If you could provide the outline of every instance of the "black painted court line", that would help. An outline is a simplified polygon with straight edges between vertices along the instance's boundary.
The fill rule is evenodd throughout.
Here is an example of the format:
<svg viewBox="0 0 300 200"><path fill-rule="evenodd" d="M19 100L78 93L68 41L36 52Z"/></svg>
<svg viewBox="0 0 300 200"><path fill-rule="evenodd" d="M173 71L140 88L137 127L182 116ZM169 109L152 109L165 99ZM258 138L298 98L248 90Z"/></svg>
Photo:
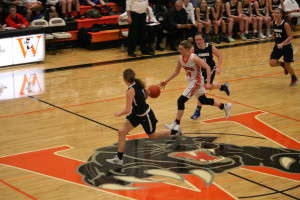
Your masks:
<svg viewBox="0 0 300 200"><path fill-rule="evenodd" d="M247 137L261 139L267 140L265 139L267 138L255 136L243 135L239 134L235 134L221 133L183 133L186 135L197 134L201 135L206 134L204 135L211 134L218 135L216 134L223 135L231 135L236 136Z"/></svg>
<svg viewBox="0 0 300 200"><path fill-rule="evenodd" d="M52 72L69 70L74 69L85 68L89 67L105 65L118 63L122 63L136 61L150 59L164 57L176 55L180 55L179 54L178 50L173 52L167 53L154 55L152 56L144 56L133 58L122 59L116 60L107 61L92 63L83 64L70 66L60 67L56 68L48 69L45 70L45 73L49 73ZM244 46L258 44L266 43L270 42L274 42L274 40L272 39L268 39L266 40L249 41L247 42L236 44L230 44L219 46L214 46L219 49L223 49L227 48ZM295 35L297 36L293 36L293 38L300 38L300 35Z"/></svg>
<svg viewBox="0 0 300 200"><path fill-rule="evenodd" d="M242 179L250 182L260 186L268 189L274 191L273 193L270 193L253 196L241 197L238 198L249 198L253 197L266 196L274 194L278 194L279 193L288 197L290 197L290 198L299 200L299 198L293 196L288 194L284 193L284 191L288 191L289 190L294 188L291 188L286 190L280 191L270 187L257 182L251 180L244 177L238 175L231 172L227 172L227 173ZM295 186L297 187L293 187L296 188L300 186Z"/></svg>
<svg viewBox="0 0 300 200"><path fill-rule="evenodd" d="M41 99L30 96L27 96L34 100L37 100L41 102L49 105L59 109L65 111L69 113L77 116L88 120L96 123L111 129L117 131L119 130L117 129L107 125L94 120L84 116L70 111L65 109L52 104L42 100Z"/></svg>

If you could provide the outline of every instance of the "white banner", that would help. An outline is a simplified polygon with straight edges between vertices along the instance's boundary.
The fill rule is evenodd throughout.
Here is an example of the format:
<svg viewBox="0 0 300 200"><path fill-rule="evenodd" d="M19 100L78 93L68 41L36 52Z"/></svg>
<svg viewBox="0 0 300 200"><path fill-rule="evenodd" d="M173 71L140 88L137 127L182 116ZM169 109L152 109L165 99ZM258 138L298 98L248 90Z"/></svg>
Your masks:
<svg viewBox="0 0 300 200"><path fill-rule="evenodd" d="M12 65L13 54L13 50L12 39L10 38L3 38L5 39L0 39L0 66L3 66Z"/></svg>

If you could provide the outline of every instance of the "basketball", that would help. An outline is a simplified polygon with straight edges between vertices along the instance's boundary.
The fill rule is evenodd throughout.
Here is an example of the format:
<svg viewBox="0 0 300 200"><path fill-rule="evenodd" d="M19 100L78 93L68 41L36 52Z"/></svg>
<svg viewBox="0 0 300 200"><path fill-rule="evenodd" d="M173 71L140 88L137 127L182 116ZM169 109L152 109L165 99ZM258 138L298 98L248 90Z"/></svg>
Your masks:
<svg viewBox="0 0 300 200"><path fill-rule="evenodd" d="M161 91L160 90L159 86L155 85L151 85L151 87L150 85L148 89L150 92L149 96L152 98L157 98L160 94Z"/></svg>

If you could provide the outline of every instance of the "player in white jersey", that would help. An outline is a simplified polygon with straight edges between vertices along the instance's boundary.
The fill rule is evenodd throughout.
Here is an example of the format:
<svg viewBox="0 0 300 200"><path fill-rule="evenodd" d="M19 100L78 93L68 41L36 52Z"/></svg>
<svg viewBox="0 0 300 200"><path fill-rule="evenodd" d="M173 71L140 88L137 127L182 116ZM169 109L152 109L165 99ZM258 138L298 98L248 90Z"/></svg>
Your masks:
<svg viewBox="0 0 300 200"><path fill-rule="evenodd" d="M180 55L178 59L177 66L174 72L165 80L160 83L160 87L163 89L167 84L170 81L177 76L180 72L181 68L184 68L186 72L186 77L188 81L188 87L184 90L182 94L178 99L177 103L178 107L176 119L172 125L165 124L166 127L171 130L178 129L180 124L181 119L184 113L185 106L185 102L195 95L201 103L201 104L206 105L216 106L225 111L227 120L230 115L231 103L226 104L220 103L211 98L207 98L205 94L207 89L211 88L210 80L211 74L211 70L208 64L203 60L196 55L190 52L191 44L186 39L179 44L179 49ZM201 67L205 69L207 74L207 84L204 83L204 79L201 74Z"/></svg>

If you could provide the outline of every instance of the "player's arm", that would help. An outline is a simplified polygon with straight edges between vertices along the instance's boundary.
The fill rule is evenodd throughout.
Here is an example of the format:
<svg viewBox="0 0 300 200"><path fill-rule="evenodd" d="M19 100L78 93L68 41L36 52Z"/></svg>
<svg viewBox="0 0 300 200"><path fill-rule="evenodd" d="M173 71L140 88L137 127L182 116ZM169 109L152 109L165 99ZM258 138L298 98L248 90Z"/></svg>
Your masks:
<svg viewBox="0 0 300 200"><path fill-rule="evenodd" d="M177 65L175 70L165 81L161 81L159 85L160 87L160 88L164 89L164 88L167 84L168 82L174 78L180 73L181 67L182 67L180 63L179 58L178 59Z"/></svg>
<svg viewBox="0 0 300 200"><path fill-rule="evenodd" d="M218 59L218 63L216 67L216 73L219 74L220 72L220 68L223 60L222 56L220 52L216 47L212 46L212 52Z"/></svg>
<svg viewBox="0 0 300 200"><path fill-rule="evenodd" d="M205 86L206 89L208 89L212 86L210 84L211 74L211 70L208 64L202 59L197 56L194 56L193 59L196 64L197 65L202 67L200 68L204 68L206 70L207 78L207 82Z"/></svg>
<svg viewBox="0 0 300 200"><path fill-rule="evenodd" d="M149 96L150 92L146 87L144 90L145 92L144 97L145 95L145 99L147 99Z"/></svg>
<svg viewBox="0 0 300 200"><path fill-rule="evenodd" d="M135 90L133 88L129 88L131 89L127 90L126 95L126 105L124 110L115 114L115 117L120 117L121 115L125 115L130 113L132 105L133 99L135 95Z"/></svg>
<svg viewBox="0 0 300 200"><path fill-rule="evenodd" d="M288 38L281 43L276 46L280 49L285 45L289 43L292 39L292 36L291 29L288 23L285 23L284 26L285 29L287 34Z"/></svg>

